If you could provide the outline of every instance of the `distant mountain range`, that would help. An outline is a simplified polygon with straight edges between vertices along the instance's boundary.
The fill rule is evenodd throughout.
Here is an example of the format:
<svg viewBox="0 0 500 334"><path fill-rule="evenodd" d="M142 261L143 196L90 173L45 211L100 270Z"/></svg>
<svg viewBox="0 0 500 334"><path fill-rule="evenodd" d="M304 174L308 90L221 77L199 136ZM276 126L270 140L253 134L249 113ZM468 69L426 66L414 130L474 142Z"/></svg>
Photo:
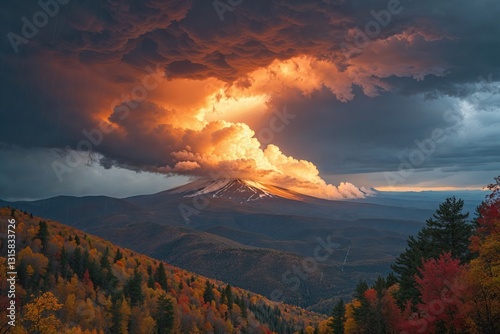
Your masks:
<svg viewBox="0 0 500 334"><path fill-rule="evenodd" d="M110 240L118 245L161 259L185 269L278 299L322 312L329 312L335 298L342 296L347 298L359 279L372 280L389 272L392 261L405 248L407 236L417 232L448 194L427 196L397 195L379 193L364 200L332 201L315 198L278 187L247 180L233 179L210 180L200 179L186 185L151 195L143 195L120 199L103 196L91 196L81 197L61 196L37 201L11 202L0 201L0 206L7 205L68 224ZM468 204L471 209L480 203L482 193L469 194ZM330 244L331 253L325 253L324 243Z"/></svg>

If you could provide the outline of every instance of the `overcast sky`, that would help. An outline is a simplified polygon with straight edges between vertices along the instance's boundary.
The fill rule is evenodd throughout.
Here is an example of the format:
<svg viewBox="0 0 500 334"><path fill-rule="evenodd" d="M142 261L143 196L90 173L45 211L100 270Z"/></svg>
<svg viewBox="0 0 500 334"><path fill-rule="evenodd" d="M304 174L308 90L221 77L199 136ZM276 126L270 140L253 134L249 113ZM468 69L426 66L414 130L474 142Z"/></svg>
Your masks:
<svg viewBox="0 0 500 334"><path fill-rule="evenodd" d="M74 195L102 194L119 197L157 192L201 176L248 177L325 198L360 197L364 186L380 189L480 189L500 174L500 4L497 0L348 1L334 0L152 1L68 1L64 5L51 0L45 9L34 1L6 1L0 13L2 40L0 47L0 199L40 199L63 194Z"/></svg>

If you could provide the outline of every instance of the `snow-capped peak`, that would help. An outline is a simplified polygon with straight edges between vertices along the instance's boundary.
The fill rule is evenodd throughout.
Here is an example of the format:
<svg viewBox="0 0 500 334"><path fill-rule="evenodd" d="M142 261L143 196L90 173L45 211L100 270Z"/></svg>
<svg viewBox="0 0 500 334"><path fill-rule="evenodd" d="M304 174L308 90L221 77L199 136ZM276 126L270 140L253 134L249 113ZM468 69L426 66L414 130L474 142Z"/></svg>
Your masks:
<svg viewBox="0 0 500 334"><path fill-rule="evenodd" d="M195 181L180 187L175 188L170 191L171 193L180 194L186 197L205 196L215 198L223 198L235 200L239 202L244 202L253 201L266 198L271 198L282 197L292 199L299 199L297 194L284 189L269 185L263 184L257 181L238 179L199 179Z"/></svg>

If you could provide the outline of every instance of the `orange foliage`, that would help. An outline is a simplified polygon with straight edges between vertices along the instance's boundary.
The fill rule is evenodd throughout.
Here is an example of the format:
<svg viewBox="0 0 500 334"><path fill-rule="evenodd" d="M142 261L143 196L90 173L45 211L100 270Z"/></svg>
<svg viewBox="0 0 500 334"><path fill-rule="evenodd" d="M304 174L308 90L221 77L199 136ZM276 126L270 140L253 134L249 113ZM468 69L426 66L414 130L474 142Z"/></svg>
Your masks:
<svg viewBox="0 0 500 334"><path fill-rule="evenodd" d="M263 297L238 288L232 288L233 301L243 300L246 306L245 311L247 316L243 316L241 307L233 303L231 310L227 304L220 304L221 292L226 283L208 279L214 287L215 302L204 303L203 295L207 279L164 263L169 288L163 291L154 277L159 261L118 247L97 237L93 237L75 229L48 220L49 242L45 255L41 253L40 240L34 238L37 232L40 219L16 211L16 218L19 228L19 244L24 246L18 251L18 264L22 259L26 265L26 272L34 289L53 293L54 297L65 304L62 309L54 310L52 319L56 325L60 321L62 333L104 333L109 331L115 320L120 322L113 327L124 332L144 333L150 332L156 324L157 319L155 315L159 296L165 293L173 302L174 327L172 332L200 333L205 332L238 332L271 333L270 327L271 319L256 319L256 315L248 306L251 302L261 312L277 305ZM300 333L308 324L315 327L327 317L320 315L289 305L279 304L281 314L277 320L283 323L292 324ZM141 274L142 280L139 288L144 298L138 306L131 307L131 296L121 292L134 276L134 269ZM23 286L19 285L17 290L21 305L27 305L33 302L35 297L26 294ZM0 223L10 216L11 209L0 208ZM109 263L101 267L100 264L107 246L109 250ZM116 286L111 288L105 285L109 273L116 281ZM112 260L119 250L125 256L116 262ZM0 282L0 291L5 289L5 277ZM113 312L121 314L121 320L114 319ZM0 256L0 268L5 267L5 260ZM153 277L147 272L151 265ZM118 299L112 297L112 293L120 295ZM49 269L48 258L53 261ZM80 255L75 256L76 248ZM182 288L178 287L182 281Z"/></svg>
<svg viewBox="0 0 500 334"><path fill-rule="evenodd" d="M366 290L364 294L366 299L372 304L374 304L377 300L377 293L375 289L371 288L371 289Z"/></svg>

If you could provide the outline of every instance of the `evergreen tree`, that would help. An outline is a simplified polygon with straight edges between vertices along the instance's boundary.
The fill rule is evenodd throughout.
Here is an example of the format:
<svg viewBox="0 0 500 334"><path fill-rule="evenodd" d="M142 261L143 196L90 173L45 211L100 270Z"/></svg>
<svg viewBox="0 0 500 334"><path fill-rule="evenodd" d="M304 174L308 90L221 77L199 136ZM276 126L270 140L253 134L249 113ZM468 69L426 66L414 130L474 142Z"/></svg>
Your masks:
<svg viewBox="0 0 500 334"><path fill-rule="evenodd" d="M473 233L473 225L468 221L469 213L462 213L464 202L463 200L452 197L446 199L444 203L440 204L438 209L431 219L427 220L427 227L434 244L438 245L440 252L432 257L435 258L444 253L450 252L453 258L460 260L462 264L469 262L473 258L469 246L470 242L469 240Z"/></svg>
<svg viewBox="0 0 500 334"><path fill-rule="evenodd" d="M370 325L372 321L370 311L370 306L368 301L365 296L365 292L367 291L369 287L365 281L360 281L356 287L354 295L354 298L358 300L360 304L359 307L353 308L353 315L355 320L358 325L358 328L361 333L365 333L365 331Z"/></svg>
<svg viewBox="0 0 500 334"><path fill-rule="evenodd" d="M230 284L227 284L225 290L224 288L223 294L225 297L228 307L229 310L231 310L233 305L233 299L232 290Z"/></svg>
<svg viewBox="0 0 500 334"><path fill-rule="evenodd" d="M344 325L346 321L346 314L345 316L346 310L345 305L342 298L337 303L333 309L332 314L333 319L331 323L331 327L333 331L333 334L343 334L344 332Z"/></svg>
<svg viewBox="0 0 500 334"><path fill-rule="evenodd" d="M224 292L225 292L224 289L221 293L221 295L219 303L219 304L223 305L221 304L227 304L226 296Z"/></svg>
<svg viewBox="0 0 500 334"><path fill-rule="evenodd" d="M121 253L120 249L117 249L117 252L114 258L113 262L115 262L122 259L123 257L122 253Z"/></svg>
<svg viewBox="0 0 500 334"><path fill-rule="evenodd" d="M149 288L154 289L155 289L155 284L153 270L151 265L148 265L147 269L148 277L148 283L147 283Z"/></svg>
<svg viewBox="0 0 500 334"><path fill-rule="evenodd" d="M416 287L415 276L419 274L418 268L422 266L422 261L433 258L438 258L440 254L450 252L454 258L458 259L463 263L468 262L473 256L469 249L469 239L473 232L473 225L467 221L468 213L462 213L464 201L453 197L446 199L439 207L433 217L426 221L426 226L418 233L416 237L410 236L407 242L407 247L404 252L399 255L392 267L400 286L400 288L396 296L401 307L409 300L415 305L420 302L420 293Z"/></svg>
<svg viewBox="0 0 500 334"><path fill-rule="evenodd" d="M156 320L156 333L161 334L168 334L172 332L174 325L174 311L172 302L165 294L159 295L156 311L154 315Z"/></svg>
<svg viewBox="0 0 500 334"><path fill-rule="evenodd" d="M61 250L60 261L60 274L63 279L67 279L68 273L68 267L69 263L68 260L68 256L64 247L64 245Z"/></svg>
<svg viewBox="0 0 500 334"><path fill-rule="evenodd" d="M123 301L123 295L119 294L118 294L114 296L113 295L112 300L111 314L112 320L111 333L121 334L124 332L123 329L122 323L124 319L124 315L121 312L121 308Z"/></svg>
<svg viewBox="0 0 500 334"><path fill-rule="evenodd" d="M94 284L97 286L104 286L105 274L103 271L103 268L93 259L92 259L89 264L87 268L92 279Z"/></svg>
<svg viewBox="0 0 500 334"><path fill-rule="evenodd" d="M156 280L160 285L164 291L168 291L168 283L165 268L162 261L160 263L156 271L155 275Z"/></svg>
<svg viewBox="0 0 500 334"><path fill-rule="evenodd" d="M111 270L106 272L103 284L104 289L109 293L114 293L115 290L119 283L119 279L113 274Z"/></svg>
<svg viewBox="0 0 500 334"><path fill-rule="evenodd" d="M44 220L39 222L38 231L36 235L35 235L34 239L38 239L41 241L42 245L42 254L46 254L48 242L49 240L49 233L47 224Z"/></svg>
<svg viewBox="0 0 500 334"><path fill-rule="evenodd" d="M142 292L142 275L137 269L134 269L134 274L132 278L130 278L124 288L124 293L130 300L130 306L137 306L141 304L144 300L144 295Z"/></svg>
<svg viewBox="0 0 500 334"><path fill-rule="evenodd" d="M45 292L49 290L51 286L51 277L53 277L54 273L54 266L55 268L54 261L51 259L50 258L45 272L42 277L42 291L44 291Z"/></svg>
<svg viewBox="0 0 500 334"><path fill-rule="evenodd" d="M235 298L235 303L240 307L241 311L241 313L242 317L246 319L248 316L248 314L246 304L244 298L245 297L239 298L237 295Z"/></svg>
<svg viewBox="0 0 500 334"><path fill-rule="evenodd" d="M211 301L215 300L215 297L213 291L213 286L207 279L205 286L205 288L203 296L204 300L206 303L210 303Z"/></svg>
<svg viewBox="0 0 500 334"><path fill-rule="evenodd" d="M83 253L82 260L82 264L81 275L78 276L81 278L82 278L85 271L85 270L89 269L90 265L90 256L89 252L87 248L85 248Z"/></svg>
<svg viewBox="0 0 500 334"><path fill-rule="evenodd" d="M79 276L77 277L82 277L84 271L83 268L83 258L81 253L81 249L80 247L76 247L75 252L74 250L73 257L71 263L71 269L72 267L74 273L75 273Z"/></svg>
<svg viewBox="0 0 500 334"><path fill-rule="evenodd" d="M111 266L109 260L109 248L107 245L106 248L103 254L101 259L100 264L103 269L106 269L111 270Z"/></svg>
<svg viewBox="0 0 500 334"><path fill-rule="evenodd" d="M25 259L21 260L17 266L17 273L19 280L20 284L27 290L29 290L29 282L30 284L29 276L27 270L27 263L23 260Z"/></svg>

